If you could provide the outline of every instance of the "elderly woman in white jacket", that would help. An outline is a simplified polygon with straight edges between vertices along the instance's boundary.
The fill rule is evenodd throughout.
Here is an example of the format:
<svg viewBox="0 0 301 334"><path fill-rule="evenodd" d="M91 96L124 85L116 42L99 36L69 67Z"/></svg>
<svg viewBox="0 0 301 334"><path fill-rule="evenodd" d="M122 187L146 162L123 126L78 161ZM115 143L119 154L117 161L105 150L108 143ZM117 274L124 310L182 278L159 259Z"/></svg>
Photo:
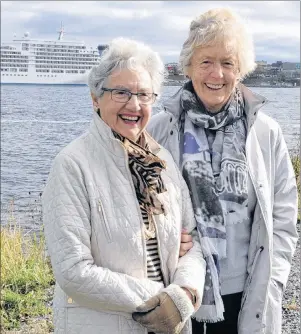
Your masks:
<svg viewBox="0 0 301 334"><path fill-rule="evenodd" d="M98 65L93 68L89 76L89 84L95 112L89 129L63 149L55 158L42 199L46 240L56 280L56 285L53 305L55 333L77 334L81 333L98 334L145 334L149 332L164 333L191 333L190 315L199 307L203 292L205 273L205 265L198 237L194 235L194 246L187 254L179 259L180 240L182 228L192 232L196 225L187 187L171 155L148 135L145 128L150 118L152 105L159 93L164 77L164 66L158 55L145 45L134 41L120 38L113 41L102 56Z"/></svg>
<svg viewBox="0 0 301 334"><path fill-rule="evenodd" d="M288 151L279 125L260 110L267 102L265 98L246 88L240 81L256 67L253 42L244 23L235 13L228 9L214 9L204 13L192 21L188 35L180 53L180 63L184 73L189 79L177 93L164 103L162 111L154 115L148 129L155 139L171 152L181 170L190 190L203 252L207 267L204 292L202 303L193 320L193 334L202 334L206 330L206 334L281 334L281 302L298 236L296 228L297 216L297 195L295 178ZM182 255L191 245L190 235L183 233Z"/></svg>

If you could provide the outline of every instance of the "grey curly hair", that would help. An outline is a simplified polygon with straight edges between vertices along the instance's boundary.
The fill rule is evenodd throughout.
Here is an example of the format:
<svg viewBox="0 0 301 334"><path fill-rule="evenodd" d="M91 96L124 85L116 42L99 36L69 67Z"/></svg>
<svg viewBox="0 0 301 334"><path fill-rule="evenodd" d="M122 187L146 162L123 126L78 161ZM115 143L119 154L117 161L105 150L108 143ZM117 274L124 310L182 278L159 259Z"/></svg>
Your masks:
<svg viewBox="0 0 301 334"><path fill-rule="evenodd" d="M153 86L153 90L156 94L160 94L161 87L166 75L164 65L157 52L154 51L148 46L143 43L130 39L120 37L112 40L108 47L103 52L99 60L99 64L93 67L90 72L88 78L88 85L91 92L97 97L101 97L103 93L102 88L106 79L117 69L127 69L135 71L140 66L144 68L151 76Z"/></svg>
<svg viewBox="0 0 301 334"><path fill-rule="evenodd" d="M254 48L252 36L248 33L246 24L242 20L235 12L227 8L217 8L208 11L193 20L190 25L190 29L188 38L184 43L180 55L179 62L184 74L187 75L188 68L195 48L202 47L211 46L219 42L228 43L235 42L238 59L239 73L240 81L242 79L256 68Z"/></svg>

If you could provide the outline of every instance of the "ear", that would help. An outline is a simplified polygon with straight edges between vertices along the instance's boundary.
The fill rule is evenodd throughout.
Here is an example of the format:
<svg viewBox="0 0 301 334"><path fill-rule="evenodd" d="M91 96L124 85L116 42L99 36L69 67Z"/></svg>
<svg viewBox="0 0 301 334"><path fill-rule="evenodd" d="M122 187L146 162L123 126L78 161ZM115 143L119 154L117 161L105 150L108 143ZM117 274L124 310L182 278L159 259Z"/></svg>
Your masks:
<svg viewBox="0 0 301 334"><path fill-rule="evenodd" d="M93 102L93 107L96 112L99 108L98 103L98 99L91 91L90 95L91 93L91 97Z"/></svg>
<svg viewBox="0 0 301 334"><path fill-rule="evenodd" d="M188 65L186 71L185 70L186 73L185 74L186 78L191 79L191 65Z"/></svg>
<svg viewBox="0 0 301 334"><path fill-rule="evenodd" d="M241 74L239 66L238 69L236 71L236 81L239 82L241 81Z"/></svg>
<svg viewBox="0 0 301 334"><path fill-rule="evenodd" d="M97 97L92 93L94 92L90 92L93 103L94 104L98 102L98 101Z"/></svg>

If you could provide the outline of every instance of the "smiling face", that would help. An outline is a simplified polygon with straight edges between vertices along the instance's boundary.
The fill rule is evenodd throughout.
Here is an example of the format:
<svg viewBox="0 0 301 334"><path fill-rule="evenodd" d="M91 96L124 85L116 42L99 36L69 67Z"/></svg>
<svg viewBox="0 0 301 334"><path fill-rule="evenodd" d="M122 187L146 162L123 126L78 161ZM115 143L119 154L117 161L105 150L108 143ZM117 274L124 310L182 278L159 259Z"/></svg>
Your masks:
<svg viewBox="0 0 301 334"><path fill-rule="evenodd" d="M195 92L204 104L207 109L212 112L218 112L226 102L227 102L239 80L238 61L236 54L233 50L236 48L227 48L225 44L221 43L213 46L201 47L196 48L191 58L191 62L188 69L187 74L191 78Z"/></svg>
<svg viewBox="0 0 301 334"><path fill-rule="evenodd" d="M99 98L92 97L94 106L100 109L100 114L103 121L113 130L123 136L131 140L136 141L149 122L151 115L152 106L139 103L137 96L133 95L129 101L120 103L111 99L111 92L105 91L103 95ZM144 69L140 67L137 71L133 71L126 69L116 70L109 76L104 85L104 88L125 90L134 93L153 93L151 75Z"/></svg>

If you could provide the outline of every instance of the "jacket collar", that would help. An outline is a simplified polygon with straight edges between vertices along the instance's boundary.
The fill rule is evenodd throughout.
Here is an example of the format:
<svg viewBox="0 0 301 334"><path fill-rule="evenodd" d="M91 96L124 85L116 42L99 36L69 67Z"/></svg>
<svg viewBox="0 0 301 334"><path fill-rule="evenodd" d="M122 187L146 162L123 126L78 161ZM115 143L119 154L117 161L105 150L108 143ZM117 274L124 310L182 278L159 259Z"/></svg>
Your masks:
<svg viewBox="0 0 301 334"><path fill-rule="evenodd" d="M124 150L119 140L115 138L110 127L100 118L96 112L94 112L92 122L90 128L90 130L95 137L102 145L106 146L107 150L116 155L120 157L124 156ZM145 130L145 133L150 149L153 154L157 154L160 150L160 146Z"/></svg>
<svg viewBox="0 0 301 334"><path fill-rule="evenodd" d="M258 110L266 104L269 103L267 99L259 94L253 92L243 84L239 83L238 86L241 91L244 98L245 106L245 111L247 116L248 130L251 128L255 121L257 116ZM181 94L184 87L181 87L177 92L164 103L164 109L169 111L177 120L179 120L182 112L183 112L180 101Z"/></svg>
<svg viewBox="0 0 301 334"><path fill-rule="evenodd" d="M259 94L255 93L248 88L244 85L240 83L238 86L242 93L244 99L245 105L245 110L247 118L248 129L248 133L254 123L256 119L259 109L261 108L269 102L266 98Z"/></svg>
<svg viewBox="0 0 301 334"><path fill-rule="evenodd" d="M105 146L108 151L120 157L124 155L124 151L123 153L122 147L119 142L114 136L112 132L110 127L100 118L96 112L93 112L93 116L90 128L91 133L92 133L97 141L103 146Z"/></svg>

